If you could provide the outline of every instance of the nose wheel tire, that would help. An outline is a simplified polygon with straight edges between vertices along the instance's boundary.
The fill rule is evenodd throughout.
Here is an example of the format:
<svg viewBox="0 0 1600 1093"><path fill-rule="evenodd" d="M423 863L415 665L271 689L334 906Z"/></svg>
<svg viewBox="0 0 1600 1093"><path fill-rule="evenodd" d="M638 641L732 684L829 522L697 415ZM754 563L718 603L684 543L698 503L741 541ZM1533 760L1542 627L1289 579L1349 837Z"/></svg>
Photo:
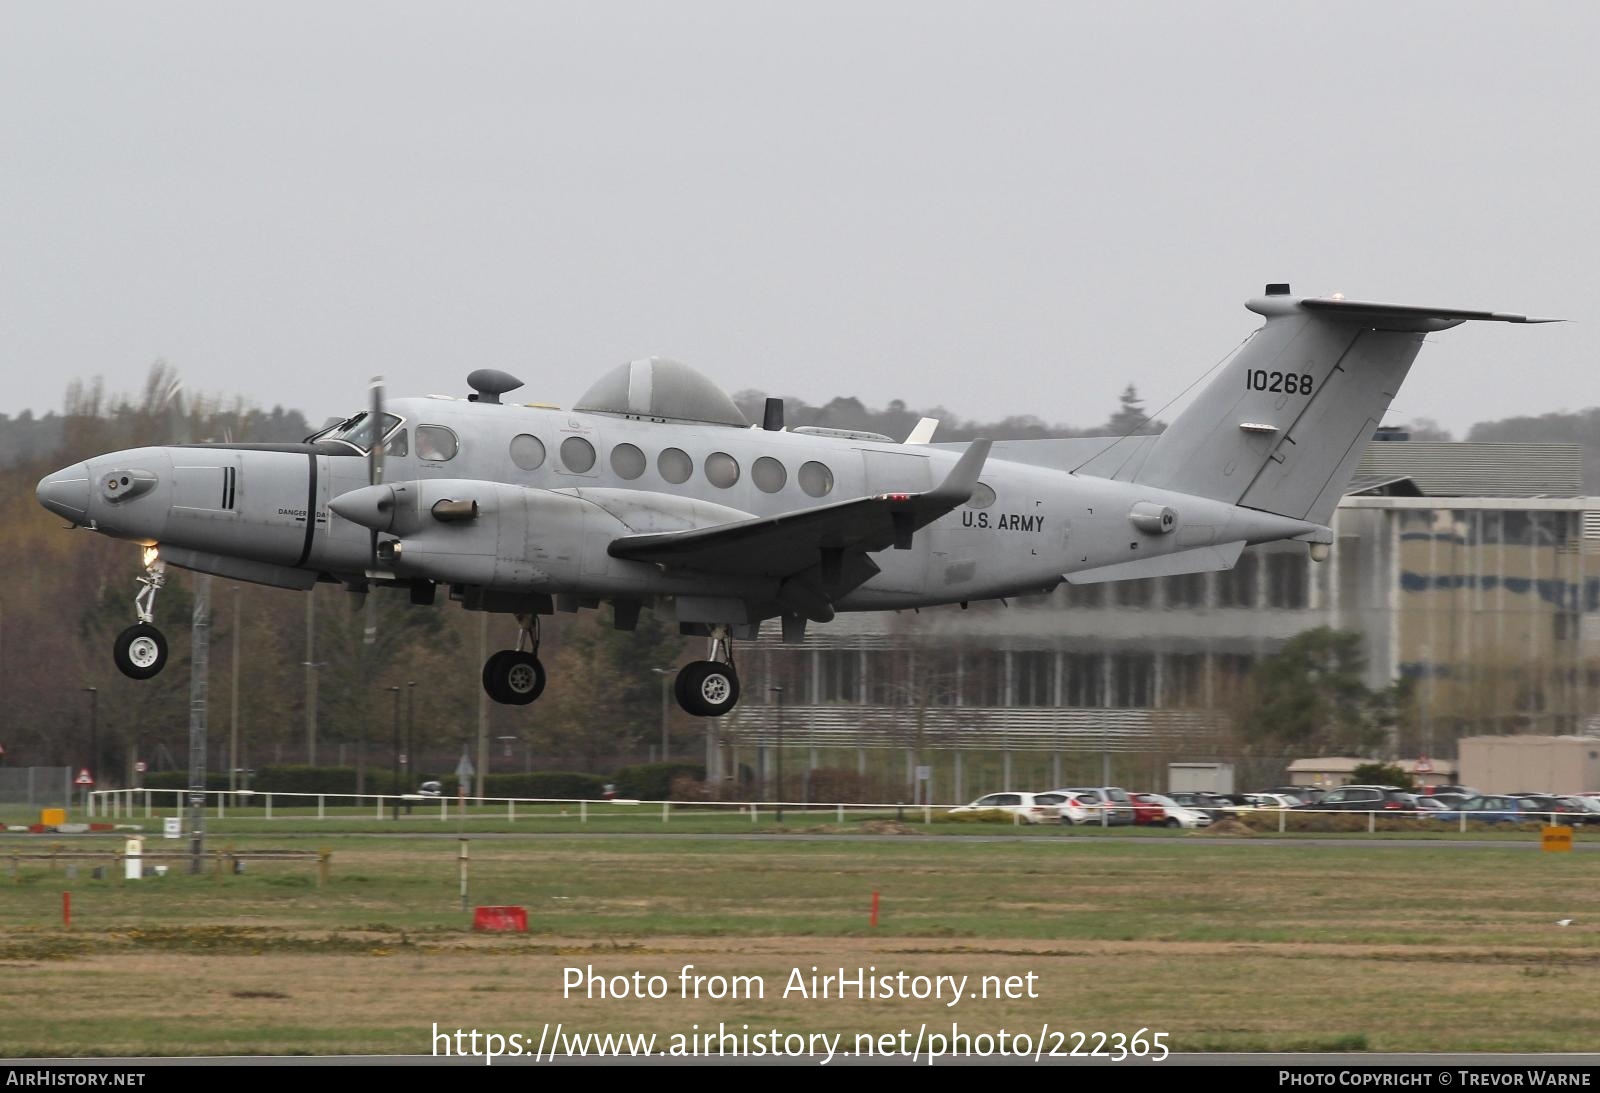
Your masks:
<svg viewBox="0 0 1600 1093"><path fill-rule="evenodd" d="M166 639L158 629L147 623L137 623L121 632L115 641L113 655L117 668L127 677L137 680L149 679L160 673L167 661L168 651Z"/></svg>
<svg viewBox="0 0 1600 1093"><path fill-rule="evenodd" d="M738 702L740 690L737 674L730 665L715 661L695 661L685 666L678 675L675 685L675 693L681 707L691 715L705 717L720 717L732 710Z"/></svg>
<svg viewBox="0 0 1600 1093"><path fill-rule="evenodd" d="M490 656L484 666L482 680L485 691L496 702L507 705L527 705L539 698L545 688L546 676L543 666L532 653L515 650L502 650Z"/></svg>

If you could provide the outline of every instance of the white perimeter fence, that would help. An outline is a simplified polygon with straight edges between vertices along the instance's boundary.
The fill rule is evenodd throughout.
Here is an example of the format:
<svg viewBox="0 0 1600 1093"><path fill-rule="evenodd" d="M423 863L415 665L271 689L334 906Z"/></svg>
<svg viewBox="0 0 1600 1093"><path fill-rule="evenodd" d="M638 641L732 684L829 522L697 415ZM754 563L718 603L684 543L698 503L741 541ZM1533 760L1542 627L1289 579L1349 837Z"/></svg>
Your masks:
<svg viewBox="0 0 1600 1093"><path fill-rule="evenodd" d="M850 815L872 814L928 823L956 805L879 803L859 804L823 804L800 802L713 802L425 796L420 794L384 795L209 790L201 794L203 808L220 820L231 810L253 819L259 810L263 819L310 819L314 807L316 820L358 817L371 808L371 818L379 821L422 812L443 822L464 818L517 820L520 806L523 819L569 819L578 824L615 818L633 818L658 811L661 824L679 818L731 815L747 817L752 825L786 812L813 817L831 815L841 824ZM89 818L105 820L181 814L192 796L189 790L131 788L95 791L89 795ZM1434 819L1436 812L1396 810L1240 809L1232 814L1275 815L1277 832L1286 833L1288 816L1364 816L1368 834L1377 832L1377 819L1414 819L1420 832L1454 827L1464 834L1473 820L1467 813L1456 813L1446 820ZM1525 813L1526 822L1563 823L1566 813ZM1104 811L1089 826L1132 826L1110 824L1110 812ZM1032 822L1020 811L1011 813L1014 825Z"/></svg>

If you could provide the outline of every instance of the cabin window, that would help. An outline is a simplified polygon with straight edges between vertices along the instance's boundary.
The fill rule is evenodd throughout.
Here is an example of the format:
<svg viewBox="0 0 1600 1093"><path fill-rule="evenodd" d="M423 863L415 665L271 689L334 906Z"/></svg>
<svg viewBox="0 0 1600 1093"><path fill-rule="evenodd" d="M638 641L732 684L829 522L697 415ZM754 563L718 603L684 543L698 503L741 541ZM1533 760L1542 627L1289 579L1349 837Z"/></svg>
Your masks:
<svg viewBox="0 0 1600 1093"><path fill-rule="evenodd" d="M518 468L528 471L536 470L543 465L547 454L545 446L539 438L528 434L520 434L513 438L510 445L510 455L513 462Z"/></svg>
<svg viewBox="0 0 1600 1093"><path fill-rule="evenodd" d="M660 475L667 482L673 484L681 484L687 481L693 470L693 462L687 453L677 448L666 448L659 454L657 462Z"/></svg>
<svg viewBox="0 0 1600 1093"><path fill-rule="evenodd" d="M560 445L560 457L565 470L571 473L585 473L592 469L596 461L596 452L592 444L586 439L580 436L568 436Z"/></svg>
<svg viewBox="0 0 1600 1093"><path fill-rule="evenodd" d="M803 491L811 497L823 497L830 493L834 484L833 474L827 466L819 462L809 461L802 465L798 474L798 480Z"/></svg>
<svg viewBox="0 0 1600 1093"><path fill-rule="evenodd" d="M453 431L445 427L433 425L423 425L416 428L416 445L417 457L421 460L429 462L444 462L454 458L459 450L459 441Z"/></svg>
<svg viewBox="0 0 1600 1093"><path fill-rule="evenodd" d="M738 463L731 455L721 452L716 452L708 456L705 463L705 472L708 480L716 487L725 489L734 485L739 480L740 468Z"/></svg>
<svg viewBox="0 0 1600 1093"><path fill-rule="evenodd" d="M752 464L752 479L760 490L766 493L777 493L784 488L787 478L787 473L782 463L771 457L762 456Z"/></svg>
<svg viewBox="0 0 1600 1093"><path fill-rule="evenodd" d="M637 446L627 443L616 445L611 454L610 459L612 470L620 477L627 480L638 479L643 473L647 464L646 456Z"/></svg>

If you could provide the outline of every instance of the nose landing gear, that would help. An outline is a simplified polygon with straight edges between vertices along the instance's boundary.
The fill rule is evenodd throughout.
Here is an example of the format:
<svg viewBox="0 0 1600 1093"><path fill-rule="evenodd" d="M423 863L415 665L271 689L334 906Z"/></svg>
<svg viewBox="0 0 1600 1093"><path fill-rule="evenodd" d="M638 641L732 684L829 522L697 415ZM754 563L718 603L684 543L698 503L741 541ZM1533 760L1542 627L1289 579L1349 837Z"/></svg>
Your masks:
<svg viewBox="0 0 1600 1093"><path fill-rule="evenodd" d="M720 717L731 711L738 702L740 691L738 676L733 661L731 635L727 626L713 627L708 659L690 662L679 671L674 684L675 696L680 707L692 715L703 717Z"/></svg>
<svg viewBox="0 0 1600 1093"><path fill-rule="evenodd" d="M483 668L482 681L485 692L496 702L508 705L527 705L538 699L544 690L546 682L545 670L537 657L539 641L537 615L518 615L520 629L516 648L498 651L489 657Z"/></svg>
<svg viewBox="0 0 1600 1093"><path fill-rule="evenodd" d="M155 598L165 581L165 564L155 553L154 548L146 548L145 573L136 579L143 587L134 599L139 621L121 632L115 640L113 654L116 666L125 676L137 680L149 679L160 673L167 660L168 652L166 638L152 623Z"/></svg>

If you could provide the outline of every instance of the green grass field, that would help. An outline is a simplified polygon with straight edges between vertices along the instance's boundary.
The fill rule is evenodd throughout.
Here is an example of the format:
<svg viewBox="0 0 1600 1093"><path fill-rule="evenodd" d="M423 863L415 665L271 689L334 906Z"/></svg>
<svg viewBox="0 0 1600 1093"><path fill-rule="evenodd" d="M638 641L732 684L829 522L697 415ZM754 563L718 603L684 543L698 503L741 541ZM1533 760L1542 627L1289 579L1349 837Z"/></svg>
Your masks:
<svg viewBox="0 0 1600 1093"><path fill-rule="evenodd" d="M92 862L9 859L9 854L110 845L104 840L0 839L0 1055L429 1052L432 1025L536 1034L546 1020L586 1031L670 1033L721 1021L798 1032L877 1033L957 1020L970 1029L1165 1030L1172 1050L1590 1051L1600 1007L1588 985L1600 958L1600 918L1588 921L1599 860L1589 853L1549 854L1513 846L1308 845L1290 838L1224 839L1189 836L1120 840L1055 833L999 842L872 836L828 841L514 837L470 841L469 904L525 906L529 934L474 934L460 908L458 840L344 835L295 819L292 831L217 835L213 848L331 850L330 881L321 887L312 861L246 861L243 874L183 872L128 883L91 877ZM894 972L1038 977L1033 999L938 1001L775 998L794 967ZM661 999L562 997L564 969L591 967L606 975L658 974L672 989ZM685 998L678 975L687 963L703 974L760 976L768 991L762 1000ZM61 926L62 891L72 892L73 928ZM880 923L868 923L873 892L880 893Z"/></svg>

